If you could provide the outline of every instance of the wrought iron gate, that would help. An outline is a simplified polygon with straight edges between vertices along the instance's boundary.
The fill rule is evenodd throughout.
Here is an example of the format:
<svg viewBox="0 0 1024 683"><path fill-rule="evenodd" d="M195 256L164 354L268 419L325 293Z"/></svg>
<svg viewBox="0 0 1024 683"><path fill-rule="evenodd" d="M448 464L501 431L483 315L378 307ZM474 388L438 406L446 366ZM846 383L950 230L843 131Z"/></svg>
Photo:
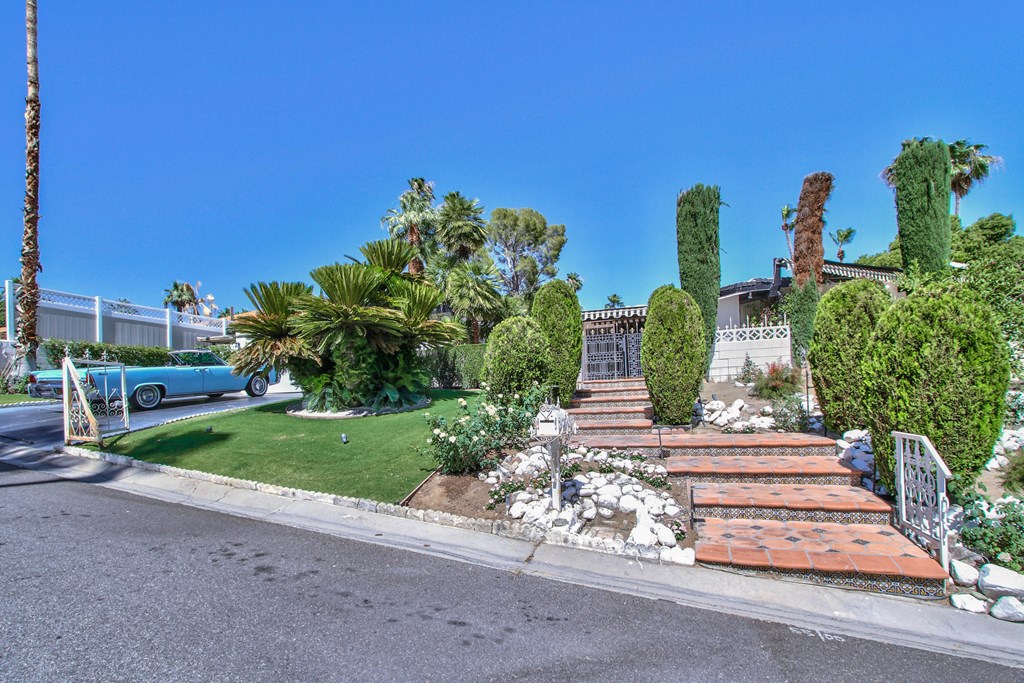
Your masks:
<svg viewBox="0 0 1024 683"><path fill-rule="evenodd" d="M642 331L633 331L619 333L618 332L587 334L585 338L585 378L592 380L642 377L640 358Z"/></svg>
<svg viewBox="0 0 1024 683"><path fill-rule="evenodd" d="M64 430L66 444L86 442L102 444L104 438L129 431L129 414L124 397L126 388L125 367L122 363L66 358L62 361ZM89 367L84 372L78 366Z"/></svg>
<svg viewBox="0 0 1024 683"><path fill-rule="evenodd" d="M951 472L927 437L919 435L893 431L896 447L896 483L898 498L897 510L899 527L912 540L936 553L944 570L949 571L949 546L951 532L948 525L947 514L950 504L946 493L947 483L951 478Z"/></svg>

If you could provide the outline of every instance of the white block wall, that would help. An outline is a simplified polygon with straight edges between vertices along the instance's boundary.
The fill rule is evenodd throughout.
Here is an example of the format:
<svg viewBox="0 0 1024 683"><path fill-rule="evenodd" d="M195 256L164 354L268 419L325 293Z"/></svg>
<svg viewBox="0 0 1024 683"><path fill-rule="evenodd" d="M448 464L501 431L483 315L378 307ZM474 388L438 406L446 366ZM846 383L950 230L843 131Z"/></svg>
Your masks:
<svg viewBox="0 0 1024 683"><path fill-rule="evenodd" d="M781 326L720 329L716 335L716 340L709 374L712 381L726 381L736 376L742 367L748 354L753 362L765 370L771 362L778 362L788 365L792 364L790 332L788 326Z"/></svg>

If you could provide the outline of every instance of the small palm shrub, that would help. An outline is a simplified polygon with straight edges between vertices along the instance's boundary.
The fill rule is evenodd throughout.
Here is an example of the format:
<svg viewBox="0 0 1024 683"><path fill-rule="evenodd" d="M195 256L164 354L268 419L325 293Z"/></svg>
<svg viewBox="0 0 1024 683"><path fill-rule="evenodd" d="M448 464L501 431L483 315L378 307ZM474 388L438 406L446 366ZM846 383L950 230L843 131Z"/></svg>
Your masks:
<svg viewBox="0 0 1024 683"><path fill-rule="evenodd" d="M551 363L549 373L544 383L559 387L562 396L568 400L574 392L581 367L582 357L582 312L576 293L566 281L557 279L543 285L536 294L532 306L531 317L536 320L547 339Z"/></svg>
<svg viewBox="0 0 1024 683"><path fill-rule="evenodd" d="M689 294L669 284L655 289L649 300L647 318L641 344L641 365L658 423L680 425L689 423L692 416L692 408L698 394L705 370L707 347L704 342L704 321L700 309Z"/></svg>
<svg viewBox="0 0 1024 683"><path fill-rule="evenodd" d="M530 428L538 410L546 395L542 387L536 383L522 394L500 395L486 390L479 403L471 406L465 399L459 399L459 416L450 419L425 413L429 432L425 451L436 461L444 474L464 474L473 473L496 465L503 455L504 449L524 447L528 441Z"/></svg>
<svg viewBox="0 0 1024 683"><path fill-rule="evenodd" d="M777 362L773 362L768 367L766 371L755 379L755 385L752 392L755 396L766 399L772 399L790 396L798 391L800 379L800 373L799 369Z"/></svg>
<svg viewBox="0 0 1024 683"><path fill-rule="evenodd" d="M484 378L489 388L494 394L513 395L517 393L524 394L535 384L542 384L549 377L551 364L547 339L538 323L530 317L513 317L503 321L496 326L488 339L484 362Z"/></svg>
<svg viewBox="0 0 1024 683"><path fill-rule="evenodd" d="M830 429L840 432L859 427L863 424L863 382L861 378L861 366L865 349L879 319L892 302L880 283L868 280L853 280L835 286L823 296L818 307L808 358L811 367L815 391L822 408L825 423Z"/></svg>
<svg viewBox="0 0 1024 683"><path fill-rule="evenodd" d="M880 318L865 354L861 372L864 384L864 417L872 436L880 478L889 490L894 490L894 441L890 433L895 430L925 435L930 439L955 476L969 486L991 455L1004 417L1004 400L1009 380L1008 349L990 309L969 290L956 286L939 289L924 289L894 303Z"/></svg>
<svg viewBox="0 0 1024 683"><path fill-rule="evenodd" d="M763 373L754 361L750 358L749 354L746 354L744 362L735 378L739 382L746 384L755 382Z"/></svg>

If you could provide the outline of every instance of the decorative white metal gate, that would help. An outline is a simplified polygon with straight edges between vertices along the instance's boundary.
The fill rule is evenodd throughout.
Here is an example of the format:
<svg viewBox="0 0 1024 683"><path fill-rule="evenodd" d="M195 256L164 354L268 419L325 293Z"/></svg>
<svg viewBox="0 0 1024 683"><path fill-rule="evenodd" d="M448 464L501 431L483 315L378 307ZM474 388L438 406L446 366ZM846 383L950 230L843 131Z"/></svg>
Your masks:
<svg viewBox="0 0 1024 683"><path fill-rule="evenodd" d="M642 338L642 331L630 331L623 333L612 332L608 333L594 333L585 335L585 356L586 361L585 378L593 380L629 378L642 376L640 353Z"/></svg>
<svg viewBox="0 0 1024 683"><path fill-rule="evenodd" d="M940 562L944 570L949 571L949 530L947 514L950 505L945 488L951 476L950 471L928 438L924 436L894 431L896 458L896 483L898 499L898 520L901 531L918 544L937 553Z"/></svg>
<svg viewBox="0 0 1024 683"><path fill-rule="evenodd" d="M124 398L126 394L125 364L85 359L66 358L62 361L64 429L65 444L88 442L102 444L104 438L129 431L129 412ZM88 368L83 372L78 366Z"/></svg>

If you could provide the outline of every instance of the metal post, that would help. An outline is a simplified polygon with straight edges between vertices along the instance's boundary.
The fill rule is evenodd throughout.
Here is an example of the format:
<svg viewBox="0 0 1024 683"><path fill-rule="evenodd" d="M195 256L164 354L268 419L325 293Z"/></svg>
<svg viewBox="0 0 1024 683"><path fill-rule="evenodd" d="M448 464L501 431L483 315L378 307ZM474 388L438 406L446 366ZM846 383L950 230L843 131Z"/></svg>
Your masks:
<svg viewBox="0 0 1024 683"><path fill-rule="evenodd" d="M5 300L6 322L6 337L7 341L11 342L15 341L15 330L16 322L15 318L16 314L14 286L12 280L5 280Z"/></svg>
<svg viewBox="0 0 1024 683"><path fill-rule="evenodd" d="M95 313L96 317L95 326L95 335L97 343L101 343L104 341L103 336L103 301L101 297L97 296L95 298Z"/></svg>
<svg viewBox="0 0 1024 683"><path fill-rule="evenodd" d="M561 440L557 437L548 442L552 480L551 485L552 508L559 511L561 510L562 496L561 468L560 466L561 452Z"/></svg>
<svg viewBox="0 0 1024 683"><path fill-rule="evenodd" d="M165 309L166 325L166 346L169 350L173 348L173 331L171 317L171 308Z"/></svg>
<svg viewBox="0 0 1024 683"><path fill-rule="evenodd" d="M222 335L225 336L227 335L228 318L226 317L222 319Z"/></svg>

